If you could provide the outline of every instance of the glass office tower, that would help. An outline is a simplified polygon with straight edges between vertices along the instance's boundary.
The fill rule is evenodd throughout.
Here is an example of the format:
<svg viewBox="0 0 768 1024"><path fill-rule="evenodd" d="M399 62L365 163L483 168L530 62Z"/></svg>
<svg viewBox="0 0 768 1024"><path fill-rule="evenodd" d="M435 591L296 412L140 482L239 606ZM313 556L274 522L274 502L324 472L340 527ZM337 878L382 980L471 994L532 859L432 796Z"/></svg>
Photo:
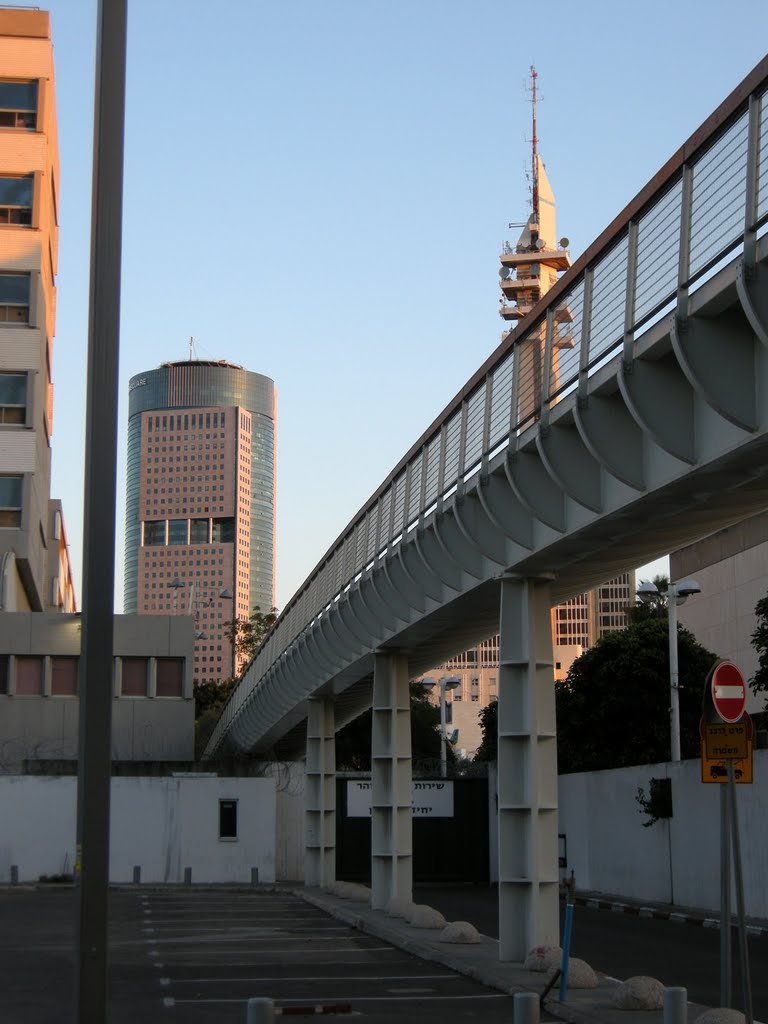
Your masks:
<svg viewBox="0 0 768 1024"><path fill-rule="evenodd" d="M274 605L275 549L275 444L276 422L275 388L272 379L225 362L187 361L166 364L130 378L124 592L125 613L190 614L195 617L195 680L222 679L233 673L233 651L223 632L233 616L245 618L257 607L266 612Z"/></svg>

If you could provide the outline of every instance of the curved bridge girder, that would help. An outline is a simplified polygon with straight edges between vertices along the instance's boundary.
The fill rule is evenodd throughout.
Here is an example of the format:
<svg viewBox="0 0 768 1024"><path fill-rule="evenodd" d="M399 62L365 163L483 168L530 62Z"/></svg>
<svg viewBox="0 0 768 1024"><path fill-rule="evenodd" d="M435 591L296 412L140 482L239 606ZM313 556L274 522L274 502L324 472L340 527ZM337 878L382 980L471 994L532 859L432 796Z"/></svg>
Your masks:
<svg viewBox="0 0 768 1024"><path fill-rule="evenodd" d="M676 458L690 465L696 462L694 419L694 398L692 388L673 356L655 362L637 358L627 365L622 363L618 372L620 390L628 411L639 426L661 448Z"/></svg>
<svg viewBox="0 0 768 1024"><path fill-rule="evenodd" d="M755 389L755 346L753 334L739 319L730 315L727 329L723 325L720 317L709 319L692 316L683 321L673 316L670 330L673 348L682 369L691 384L710 406L724 418L745 431L754 432L757 428L757 415Z"/></svg>
<svg viewBox="0 0 768 1024"><path fill-rule="evenodd" d="M600 466L587 448L576 430L567 426L554 424L537 431L536 444L544 466L557 485L577 503L594 512L600 513L603 509Z"/></svg>
<svg viewBox="0 0 768 1024"><path fill-rule="evenodd" d="M433 523L423 530L416 530L415 545L428 571L438 578L442 584L457 593L461 592L462 586L462 570L454 561L445 559L443 549L435 534Z"/></svg>
<svg viewBox="0 0 768 1024"><path fill-rule="evenodd" d="M582 402L577 402L574 408L574 419L583 443L595 459L612 475L638 491L646 490L644 463L644 440L642 432L628 410L619 393L609 396L590 395Z"/></svg>
<svg viewBox="0 0 768 1024"><path fill-rule="evenodd" d="M416 585L423 587L426 597L440 604L444 599L444 591L445 585L441 579L427 563L421 551L418 534L424 528L418 527L412 544L406 546L400 545L397 555L404 572Z"/></svg>
<svg viewBox="0 0 768 1024"><path fill-rule="evenodd" d="M752 329L763 345L768 347L768 268L760 264L748 268L742 259L737 270L736 281L737 293L744 313Z"/></svg>
<svg viewBox="0 0 768 1024"><path fill-rule="evenodd" d="M399 550L396 554L388 556L383 562L382 569L392 590L399 594L406 603L420 614L424 614L426 607L426 601L424 592L418 588L403 566Z"/></svg>
<svg viewBox="0 0 768 1024"><path fill-rule="evenodd" d="M503 478L496 474L488 474L480 478L476 493L488 518L500 529L512 544L522 549L521 554L533 549L533 518L530 512L517 500L510 501L510 486L505 473Z"/></svg>
<svg viewBox="0 0 768 1024"><path fill-rule="evenodd" d="M455 503L466 499L457 496L454 500L454 506L447 515L437 518L433 524L434 534L442 550L444 558L451 562L461 570L477 580L482 580L485 576L484 560L481 552L468 539L457 523L455 511Z"/></svg>
<svg viewBox="0 0 768 1024"><path fill-rule="evenodd" d="M527 452L515 452L509 454L504 466L510 487L521 503L534 517L557 532L564 533L566 529L565 495L546 470L539 457Z"/></svg>
<svg viewBox="0 0 768 1024"><path fill-rule="evenodd" d="M462 499L455 502L452 510L456 524L468 543L482 554L486 560L500 568L506 568L508 561L507 539L504 535L488 517L475 490L466 493Z"/></svg>

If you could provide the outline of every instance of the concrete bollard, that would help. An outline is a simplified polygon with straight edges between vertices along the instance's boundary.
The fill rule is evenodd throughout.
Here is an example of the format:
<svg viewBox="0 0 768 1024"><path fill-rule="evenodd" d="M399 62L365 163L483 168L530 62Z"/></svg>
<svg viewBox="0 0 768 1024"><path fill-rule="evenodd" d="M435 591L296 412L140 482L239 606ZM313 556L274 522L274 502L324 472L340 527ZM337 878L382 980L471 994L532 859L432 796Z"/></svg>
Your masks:
<svg viewBox="0 0 768 1024"><path fill-rule="evenodd" d="M687 989L684 987L666 987L663 992L663 1020L664 1024L687 1024Z"/></svg>
<svg viewBox="0 0 768 1024"><path fill-rule="evenodd" d="M186 886L190 886L192 882L192 871L191 867L185 867L184 872L184 883Z"/></svg>
<svg viewBox="0 0 768 1024"><path fill-rule="evenodd" d="M513 1003L513 1024L539 1024L540 1008L538 994L533 992L519 992L514 994Z"/></svg>
<svg viewBox="0 0 768 1024"><path fill-rule="evenodd" d="M249 998L247 1005L247 1011L246 1024L274 1024L275 1013L273 1000L266 998Z"/></svg>
<svg viewBox="0 0 768 1024"><path fill-rule="evenodd" d="M259 871L258 867L251 867L251 885L259 885Z"/></svg>
<svg viewBox="0 0 768 1024"><path fill-rule="evenodd" d="M133 884L139 885L141 881L141 869L140 865L138 865L133 867Z"/></svg>
<svg viewBox="0 0 768 1024"><path fill-rule="evenodd" d="M18 884L18 865L10 865L10 884L14 886Z"/></svg>

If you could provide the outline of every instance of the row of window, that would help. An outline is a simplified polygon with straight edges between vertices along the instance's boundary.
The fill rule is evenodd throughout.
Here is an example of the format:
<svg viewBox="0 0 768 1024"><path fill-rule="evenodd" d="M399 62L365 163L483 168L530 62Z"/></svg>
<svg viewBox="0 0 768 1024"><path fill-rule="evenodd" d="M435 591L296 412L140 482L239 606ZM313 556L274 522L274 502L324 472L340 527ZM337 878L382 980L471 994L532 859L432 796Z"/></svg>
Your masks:
<svg viewBox="0 0 768 1024"><path fill-rule="evenodd" d="M31 696L78 696L78 670L79 658L72 656L54 656L0 655L0 695ZM151 661L155 666L155 678L154 695L158 697L183 697L184 658L160 658L124 657L120 659L120 697L150 697ZM46 675L46 661L50 667L50 674Z"/></svg>
<svg viewBox="0 0 768 1024"><path fill-rule="evenodd" d="M148 432L169 431L186 431L198 429L216 429L225 427L225 411L220 412L193 413L191 414L151 415L147 418L147 426ZM165 441L166 437L162 437L160 441Z"/></svg>
<svg viewBox="0 0 768 1024"><path fill-rule="evenodd" d="M142 546L156 546L219 543L235 543L235 525L233 517L212 519L172 519L148 520L143 522Z"/></svg>

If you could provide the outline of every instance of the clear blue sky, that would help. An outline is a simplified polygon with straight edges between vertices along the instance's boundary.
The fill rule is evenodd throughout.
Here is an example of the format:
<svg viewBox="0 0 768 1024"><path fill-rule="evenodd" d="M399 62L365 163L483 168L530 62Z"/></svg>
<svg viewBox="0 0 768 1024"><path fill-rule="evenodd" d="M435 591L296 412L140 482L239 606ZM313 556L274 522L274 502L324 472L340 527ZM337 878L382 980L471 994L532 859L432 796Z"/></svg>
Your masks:
<svg viewBox="0 0 768 1024"><path fill-rule="evenodd" d="M497 257L509 223L527 217L530 107L526 90L529 64L539 69L539 143L558 202L558 232L568 236L575 259L682 142L761 58L768 35L768 5L762 0L647 0L643 5L596 1L520 7L512 3L457 0L235 0L223 6L196 0L130 0L122 312L116 609L121 609L127 383L132 374L187 355L191 335L199 358L224 358L273 377L279 393L277 602L282 607L347 522L406 450L499 341ZM79 601L81 597L82 502L95 0L56 0L50 4L55 50L61 165L61 238L54 368L56 392L52 495L63 498Z"/></svg>

